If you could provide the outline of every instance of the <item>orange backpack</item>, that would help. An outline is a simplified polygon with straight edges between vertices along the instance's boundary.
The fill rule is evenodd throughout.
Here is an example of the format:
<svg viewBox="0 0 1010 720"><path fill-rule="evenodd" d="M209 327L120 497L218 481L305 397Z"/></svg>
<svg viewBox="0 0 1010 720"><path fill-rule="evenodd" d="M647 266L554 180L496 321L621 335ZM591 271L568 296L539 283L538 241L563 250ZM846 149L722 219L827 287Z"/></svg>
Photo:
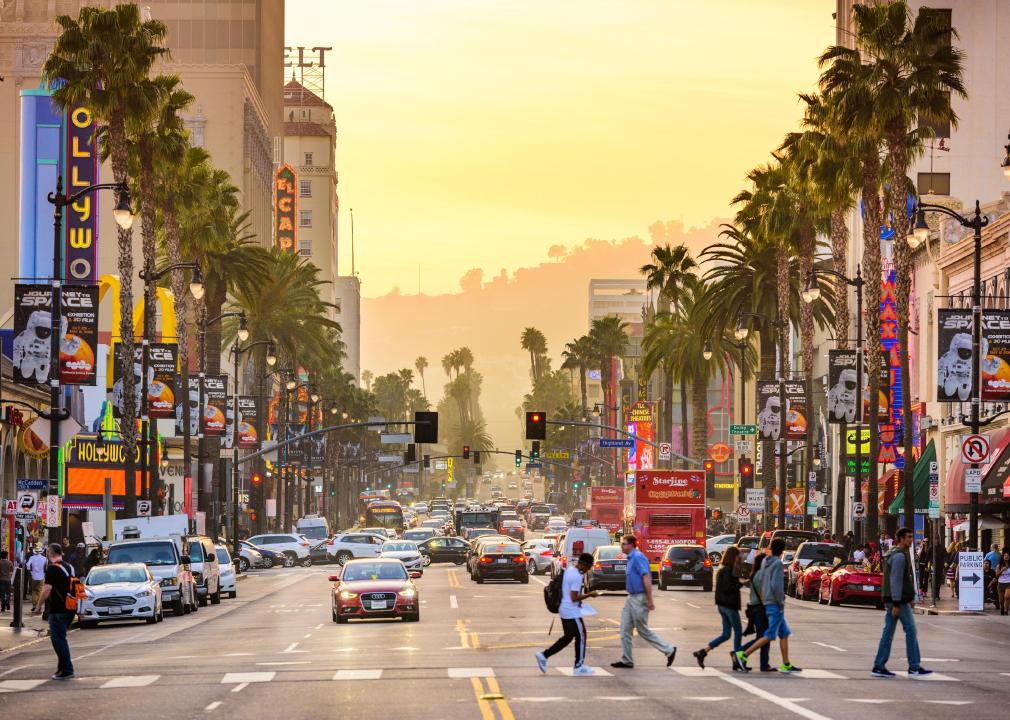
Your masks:
<svg viewBox="0 0 1010 720"><path fill-rule="evenodd" d="M81 580L67 570L65 566L61 563L59 566L68 577L68 591L65 597L65 606L67 611L76 613L78 609L78 602L87 598L84 586Z"/></svg>

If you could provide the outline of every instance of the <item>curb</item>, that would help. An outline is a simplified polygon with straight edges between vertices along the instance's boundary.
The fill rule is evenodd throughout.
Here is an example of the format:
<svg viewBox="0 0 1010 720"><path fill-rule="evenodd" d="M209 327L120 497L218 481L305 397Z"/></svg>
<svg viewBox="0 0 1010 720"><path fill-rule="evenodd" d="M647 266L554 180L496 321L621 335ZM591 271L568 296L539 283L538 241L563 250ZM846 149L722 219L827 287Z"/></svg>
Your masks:
<svg viewBox="0 0 1010 720"><path fill-rule="evenodd" d="M18 651L20 650L49 640L49 635L48 630L44 630L44 634L29 641L0 650L0 656ZM79 628L74 627L69 630L67 634L69 635L76 632Z"/></svg>
<svg viewBox="0 0 1010 720"><path fill-rule="evenodd" d="M914 614L936 616L985 616L990 614L982 611L947 610L932 608L915 608Z"/></svg>

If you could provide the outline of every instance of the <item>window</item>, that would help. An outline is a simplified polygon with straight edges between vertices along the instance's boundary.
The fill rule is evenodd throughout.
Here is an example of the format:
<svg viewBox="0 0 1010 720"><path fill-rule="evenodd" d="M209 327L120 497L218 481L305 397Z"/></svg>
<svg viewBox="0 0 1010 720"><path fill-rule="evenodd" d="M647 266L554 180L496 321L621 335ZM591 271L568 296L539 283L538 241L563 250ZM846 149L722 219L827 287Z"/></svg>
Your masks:
<svg viewBox="0 0 1010 720"><path fill-rule="evenodd" d="M299 210L299 227L312 227L312 210Z"/></svg>
<svg viewBox="0 0 1010 720"><path fill-rule="evenodd" d="M950 194L950 173L918 173L917 178L917 190L919 194L946 195Z"/></svg>
<svg viewBox="0 0 1010 720"><path fill-rule="evenodd" d="M313 152L304 152L304 160L303 164L307 166L313 166Z"/></svg>
<svg viewBox="0 0 1010 720"><path fill-rule="evenodd" d="M299 185L299 194L303 197L312 197L312 185L311 180L300 180Z"/></svg>
<svg viewBox="0 0 1010 720"><path fill-rule="evenodd" d="M312 257L312 243L311 239L304 238L299 241L299 247L298 252L300 256L307 257Z"/></svg>

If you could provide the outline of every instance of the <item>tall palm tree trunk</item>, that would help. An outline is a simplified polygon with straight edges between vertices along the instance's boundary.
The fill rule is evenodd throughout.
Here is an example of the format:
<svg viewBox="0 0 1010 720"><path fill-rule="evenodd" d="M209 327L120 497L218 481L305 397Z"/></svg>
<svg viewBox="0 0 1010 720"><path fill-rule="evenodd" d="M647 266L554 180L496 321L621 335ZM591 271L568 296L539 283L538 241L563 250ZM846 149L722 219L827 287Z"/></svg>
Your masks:
<svg viewBox="0 0 1010 720"><path fill-rule="evenodd" d="M806 431L804 457L804 476L807 480L805 486L806 492L801 507L804 529L812 529L812 517L806 510L810 489L809 474L814 468L814 457L816 430L817 424L814 420L813 401L814 337L814 319L812 303L801 302L800 307L800 329L801 351L804 371L805 391ZM816 239L814 227L805 223L800 234L800 247L799 268L801 285L805 283L813 267Z"/></svg>
<svg viewBox="0 0 1010 720"><path fill-rule="evenodd" d="M145 275L153 274L156 260L155 233L155 203L153 197L155 184L153 169L153 162L149 133L144 133L139 144L142 233L142 245L143 267ZM146 382L146 377L142 377L141 402L142 418L147 417L142 423L141 431L144 436L142 443L144 457L141 458L141 466L148 473L147 488L147 499L157 498L160 487L160 480L157 464L151 460L154 440L156 436L154 424L150 418L148 399L143 391L143 386ZM144 282L143 343L151 342L154 336L156 316L156 288L153 282ZM150 359L144 357L141 362L146 366Z"/></svg>
<svg viewBox="0 0 1010 720"><path fill-rule="evenodd" d="M176 316L176 335L181 381L177 391L183 400L182 404L183 412L182 422L183 434L183 476L192 480L192 440L190 430L189 377L188 316L188 290L184 276L185 270L173 270L170 277L173 296L173 303ZM178 221L174 204L170 200L163 205L163 212L168 260L170 265L182 262L178 232Z"/></svg>
<svg viewBox="0 0 1010 720"><path fill-rule="evenodd" d="M774 446L774 440L760 440L761 456L761 482L765 492L765 506L767 511L763 513L763 523L766 530L771 527L770 501L774 493L776 484ZM766 322L760 332L760 363L759 378L763 380L775 380L776 371L776 340L770 322ZM755 412L761 409L756 406Z"/></svg>
<svg viewBox="0 0 1010 720"><path fill-rule="evenodd" d="M579 367L580 393L581 405L583 417L587 414L588 409L587 392L587 369L584 364L580 364Z"/></svg>
<svg viewBox="0 0 1010 720"><path fill-rule="evenodd" d="M687 381L685 377L681 377L680 386L681 435L682 449L682 454L686 457L690 456L689 438L690 436L688 421L688 402ZM681 459L681 465L682 469L689 469L688 461Z"/></svg>
<svg viewBox="0 0 1010 720"><path fill-rule="evenodd" d="M790 324L790 304L789 249L784 240L779 243L776 252L777 263L776 271L777 312L779 323L777 327L778 355L780 361L779 374L780 381L788 380L791 364L789 348ZM779 477L784 471L780 465L787 462L786 451L788 443L783 432L781 439L776 444L781 455L778 459L780 466L777 470ZM788 509L786 488L779 481L775 486L780 505L780 512L787 513ZM781 411L786 418L787 407L781 407Z"/></svg>
<svg viewBox="0 0 1010 720"><path fill-rule="evenodd" d="M834 497L834 536L840 539L844 533L845 511L845 482L847 462L846 446L847 428L843 422L840 427L840 449L841 469L835 472ZM830 228L833 269L844 274L846 270L848 247L848 232L844 212L840 207L831 212L830 221ZM850 322L847 284L839 280L835 284L834 315L834 329L837 349L847 349L849 345Z"/></svg>
<svg viewBox="0 0 1010 720"><path fill-rule="evenodd" d="M707 412L708 407L707 396L708 381L697 379L691 382L691 397L693 445L690 456L701 464L707 456L708 423Z"/></svg>
<svg viewBox="0 0 1010 720"><path fill-rule="evenodd" d="M663 418L660 429L660 437L662 441L668 442L672 443L673 429L672 412L673 414L673 376L664 363L663 368L664 391L663 392ZM666 467L672 467L672 458L666 462Z"/></svg>
<svg viewBox="0 0 1010 720"><path fill-rule="evenodd" d="M881 274L879 176L880 166L876 148L871 148L862 159L862 184L864 260L865 272L868 281L866 285L866 323L867 329L866 344L869 402L869 430L870 448L868 490L866 501L866 519L864 541L875 541L879 535L878 489L879 425L879 399L882 350L880 339L880 306Z"/></svg>

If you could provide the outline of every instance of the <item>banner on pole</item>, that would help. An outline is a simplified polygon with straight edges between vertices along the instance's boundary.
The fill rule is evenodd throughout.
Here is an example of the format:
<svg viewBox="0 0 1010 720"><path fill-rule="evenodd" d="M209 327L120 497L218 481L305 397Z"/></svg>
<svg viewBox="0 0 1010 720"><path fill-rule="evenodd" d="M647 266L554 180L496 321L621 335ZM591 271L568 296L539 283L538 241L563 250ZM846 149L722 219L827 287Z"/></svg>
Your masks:
<svg viewBox="0 0 1010 720"><path fill-rule="evenodd" d="M13 377L16 383L28 385L42 385L48 381L51 369L52 287L48 285L16 284L14 306ZM61 288L61 299L59 377L62 385L95 385L97 372L96 361L96 350L98 343L98 285L68 285Z"/></svg>

